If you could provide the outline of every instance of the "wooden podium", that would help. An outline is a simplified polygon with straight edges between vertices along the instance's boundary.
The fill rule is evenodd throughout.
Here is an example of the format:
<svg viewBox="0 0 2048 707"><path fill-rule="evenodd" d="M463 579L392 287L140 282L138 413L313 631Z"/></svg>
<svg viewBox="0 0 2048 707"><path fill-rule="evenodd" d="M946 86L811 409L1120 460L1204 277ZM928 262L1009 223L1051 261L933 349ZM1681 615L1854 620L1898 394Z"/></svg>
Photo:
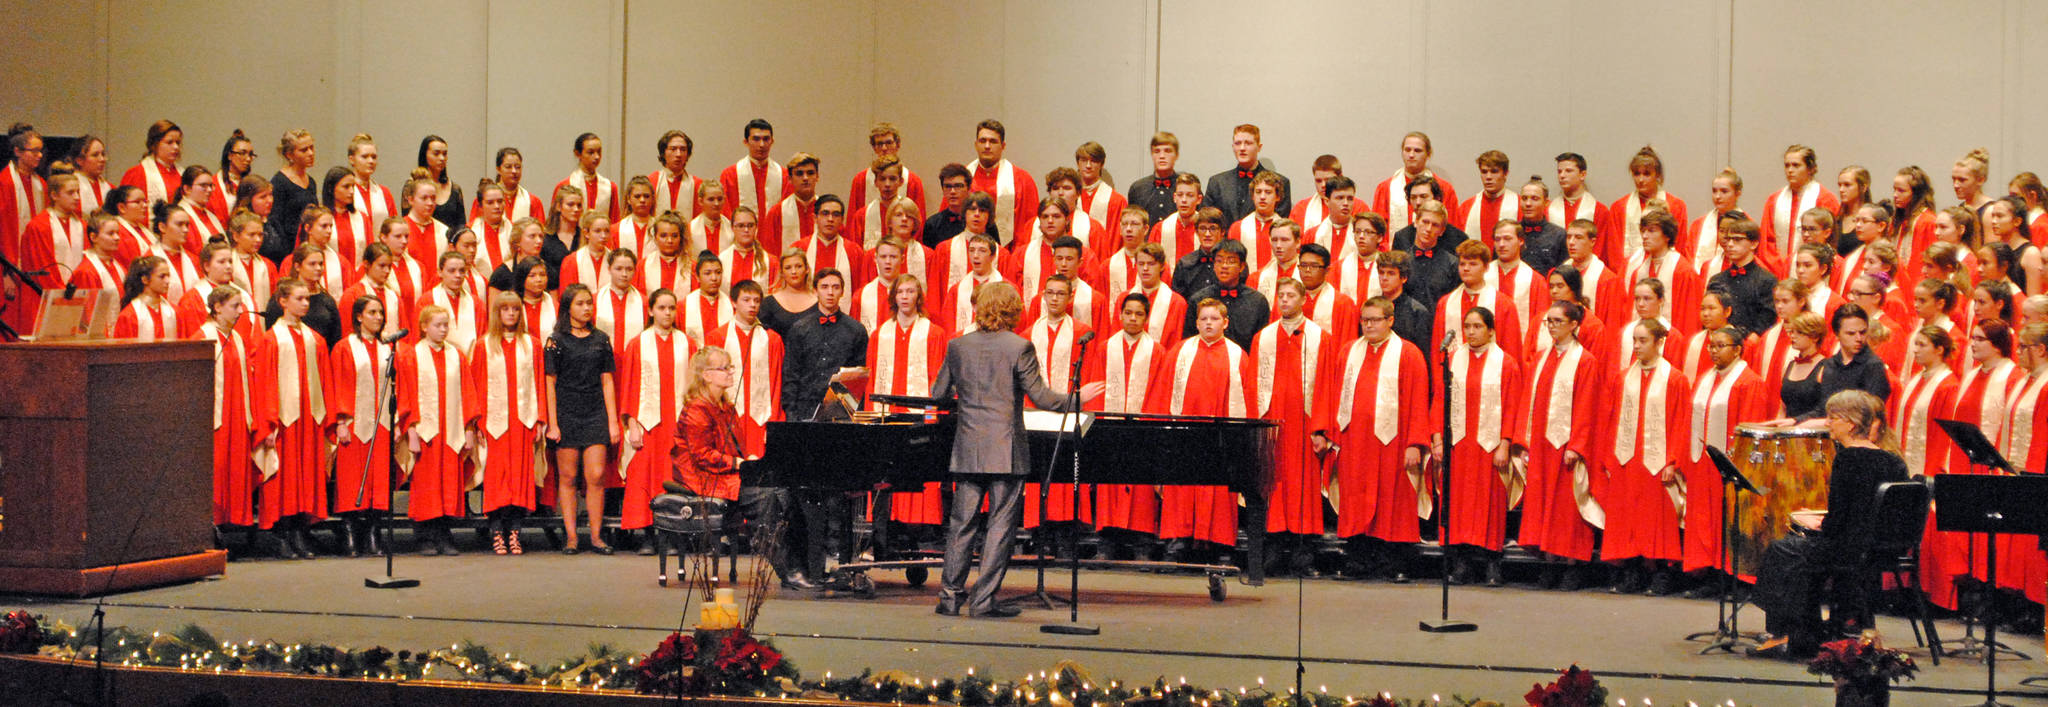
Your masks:
<svg viewBox="0 0 2048 707"><path fill-rule="evenodd" d="M0 344L0 427L0 592L83 596L224 574L226 554L212 547L212 430L213 346L208 342L67 341Z"/></svg>

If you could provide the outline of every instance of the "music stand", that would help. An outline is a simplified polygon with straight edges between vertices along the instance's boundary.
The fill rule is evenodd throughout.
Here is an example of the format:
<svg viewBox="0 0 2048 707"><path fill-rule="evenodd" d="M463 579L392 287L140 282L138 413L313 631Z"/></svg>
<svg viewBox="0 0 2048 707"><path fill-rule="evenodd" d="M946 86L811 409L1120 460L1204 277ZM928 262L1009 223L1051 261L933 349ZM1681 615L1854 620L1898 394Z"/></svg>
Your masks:
<svg viewBox="0 0 2048 707"><path fill-rule="evenodd" d="M1933 420L1965 454L1970 464L1990 470L2016 471L1976 425L1953 420ZM1995 660L1998 653L2005 652L2021 660L2029 659L2024 653L1990 639L1988 633L1986 640L1980 643L1975 636L1975 629L1985 621L1981 611L1962 616L1965 629L1964 636L1951 640L1959 646L1954 649L1943 649L1948 655L1965 657L1982 654L1987 662ZM1969 562L1974 567L1976 550L1975 544L1971 543L1968 548ZM1994 582L1986 584L1995 587Z"/></svg>
<svg viewBox="0 0 2048 707"><path fill-rule="evenodd" d="M2048 497L2048 476L2026 475L2019 476L1957 474L1938 477L1934 485L1937 530L1984 534L1986 538L1987 586L1997 585L1997 534L2041 535L2048 531L2048 507L2039 503L2039 499ZM1975 465L2011 469L1975 426L1948 420L1935 420ZM1984 707L1998 707L1996 677L1997 652L1995 615L1985 617L1987 678ZM1994 611L1991 601L1985 601L1980 610L1988 615Z"/></svg>
<svg viewBox="0 0 2048 707"><path fill-rule="evenodd" d="M1727 491L1724 495L1722 526L1723 559L1726 564L1723 593L1717 600L1717 627L1714 631L1697 633L1687 636L1688 641L1711 636L1712 643L1699 651L1700 656L1715 650L1733 653L1752 639L1739 631L1739 612L1748 602L1736 598L1738 561L1731 538L1735 531L1736 510L1739 506L1739 495L1745 491L1759 496L1768 495L1769 491L1753 485L1726 454L1718 447L1708 446L1704 449L1718 472Z"/></svg>

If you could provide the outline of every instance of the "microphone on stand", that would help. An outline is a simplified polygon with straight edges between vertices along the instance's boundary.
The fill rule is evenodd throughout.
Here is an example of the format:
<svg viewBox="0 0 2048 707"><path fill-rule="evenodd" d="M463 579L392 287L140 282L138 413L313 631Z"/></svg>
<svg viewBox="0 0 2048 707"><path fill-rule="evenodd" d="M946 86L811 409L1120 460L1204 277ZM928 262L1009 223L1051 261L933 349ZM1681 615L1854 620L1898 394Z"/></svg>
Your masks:
<svg viewBox="0 0 2048 707"><path fill-rule="evenodd" d="M1449 352L1453 350L1459 336L1457 332L1447 332L1440 347L1442 351Z"/></svg>
<svg viewBox="0 0 2048 707"><path fill-rule="evenodd" d="M1081 335L1076 341L1076 345L1084 347L1096 338L1096 332L1091 330Z"/></svg>
<svg viewBox="0 0 2048 707"><path fill-rule="evenodd" d="M409 329L402 328L396 332L380 337L380 341L385 344L393 344L403 339L410 333Z"/></svg>

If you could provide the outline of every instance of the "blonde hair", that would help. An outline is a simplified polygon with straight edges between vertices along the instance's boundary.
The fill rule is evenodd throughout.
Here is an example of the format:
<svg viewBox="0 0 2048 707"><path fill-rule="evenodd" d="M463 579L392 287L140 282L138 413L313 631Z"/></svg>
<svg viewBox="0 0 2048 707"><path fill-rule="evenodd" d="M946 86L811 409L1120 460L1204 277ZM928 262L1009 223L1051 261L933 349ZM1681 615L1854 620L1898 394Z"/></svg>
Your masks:
<svg viewBox="0 0 2048 707"><path fill-rule="evenodd" d="M428 305L419 311L417 324L423 338L429 323L437 316L451 316L451 311L444 307L437 305Z"/></svg>
<svg viewBox="0 0 2048 707"><path fill-rule="evenodd" d="M1002 281L993 281L975 290L970 300L974 310L973 321L977 328L986 331L1001 331L1013 329L1022 313L1022 305L1019 293L1013 285Z"/></svg>
<svg viewBox="0 0 2048 707"><path fill-rule="evenodd" d="M1896 434L1886 418L1883 402L1870 393L1856 389L1838 391L1826 401L1825 410L1828 417L1842 420L1851 426L1851 434L1875 442L1880 449L1897 454L1898 443Z"/></svg>
<svg viewBox="0 0 2048 707"><path fill-rule="evenodd" d="M1964 167L1981 180L1986 179L1988 175L1988 166L1990 157L1987 149L1980 147L1970 151L1956 161L1954 165Z"/></svg>
<svg viewBox="0 0 2048 707"><path fill-rule="evenodd" d="M358 152L359 148L366 145L371 146L375 146L375 140L368 133L358 133L351 138L346 152L347 156L355 156Z"/></svg>
<svg viewBox="0 0 2048 707"><path fill-rule="evenodd" d="M704 381L704 373L714 365L714 359L722 359L727 366L732 365L732 356L722 348L717 346L707 346L700 349L690 357L688 364L689 370L689 380L685 392L685 400L702 399L716 403L726 403L725 397L711 391Z"/></svg>
<svg viewBox="0 0 2048 707"><path fill-rule="evenodd" d="M279 156L287 156L297 141L301 139L310 139L314 136L306 129L292 129L283 133L278 149Z"/></svg>
<svg viewBox="0 0 2048 707"><path fill-rule="evenodd" d="M509 306L517 310L520 314L519 320L509 332L513 333L526 333L525 311L524 302L518 294L510 291L500 291L490 301L488 331L490 336L500 336L508 332L504 327L499 312L502 308Z"/></svg>

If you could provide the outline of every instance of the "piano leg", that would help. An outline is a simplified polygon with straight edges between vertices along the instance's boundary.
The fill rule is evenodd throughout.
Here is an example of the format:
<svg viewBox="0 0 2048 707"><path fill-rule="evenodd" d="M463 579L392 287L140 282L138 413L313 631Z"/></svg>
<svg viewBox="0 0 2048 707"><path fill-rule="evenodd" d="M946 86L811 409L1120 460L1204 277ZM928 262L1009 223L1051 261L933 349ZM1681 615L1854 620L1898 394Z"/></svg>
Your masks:
<svg viewBox="0 0 2048 707"><path fill-rule="evenodd" d="M1267 502L1261 493L1246 493L1244 497L1244 504L1240 525L1246 537L1246 566L1244 570L1245 583L1250 586L1263 586L1266 545L1266 528Z"/></svg>
<svg viewBox="0 0 2048 707"><path fill-rule="evenodd" d="M871 513L872 552L874 561L886 561L895 557L890 541L890 533L893 499L893 490L882 490L874 492Z"/></svg>

